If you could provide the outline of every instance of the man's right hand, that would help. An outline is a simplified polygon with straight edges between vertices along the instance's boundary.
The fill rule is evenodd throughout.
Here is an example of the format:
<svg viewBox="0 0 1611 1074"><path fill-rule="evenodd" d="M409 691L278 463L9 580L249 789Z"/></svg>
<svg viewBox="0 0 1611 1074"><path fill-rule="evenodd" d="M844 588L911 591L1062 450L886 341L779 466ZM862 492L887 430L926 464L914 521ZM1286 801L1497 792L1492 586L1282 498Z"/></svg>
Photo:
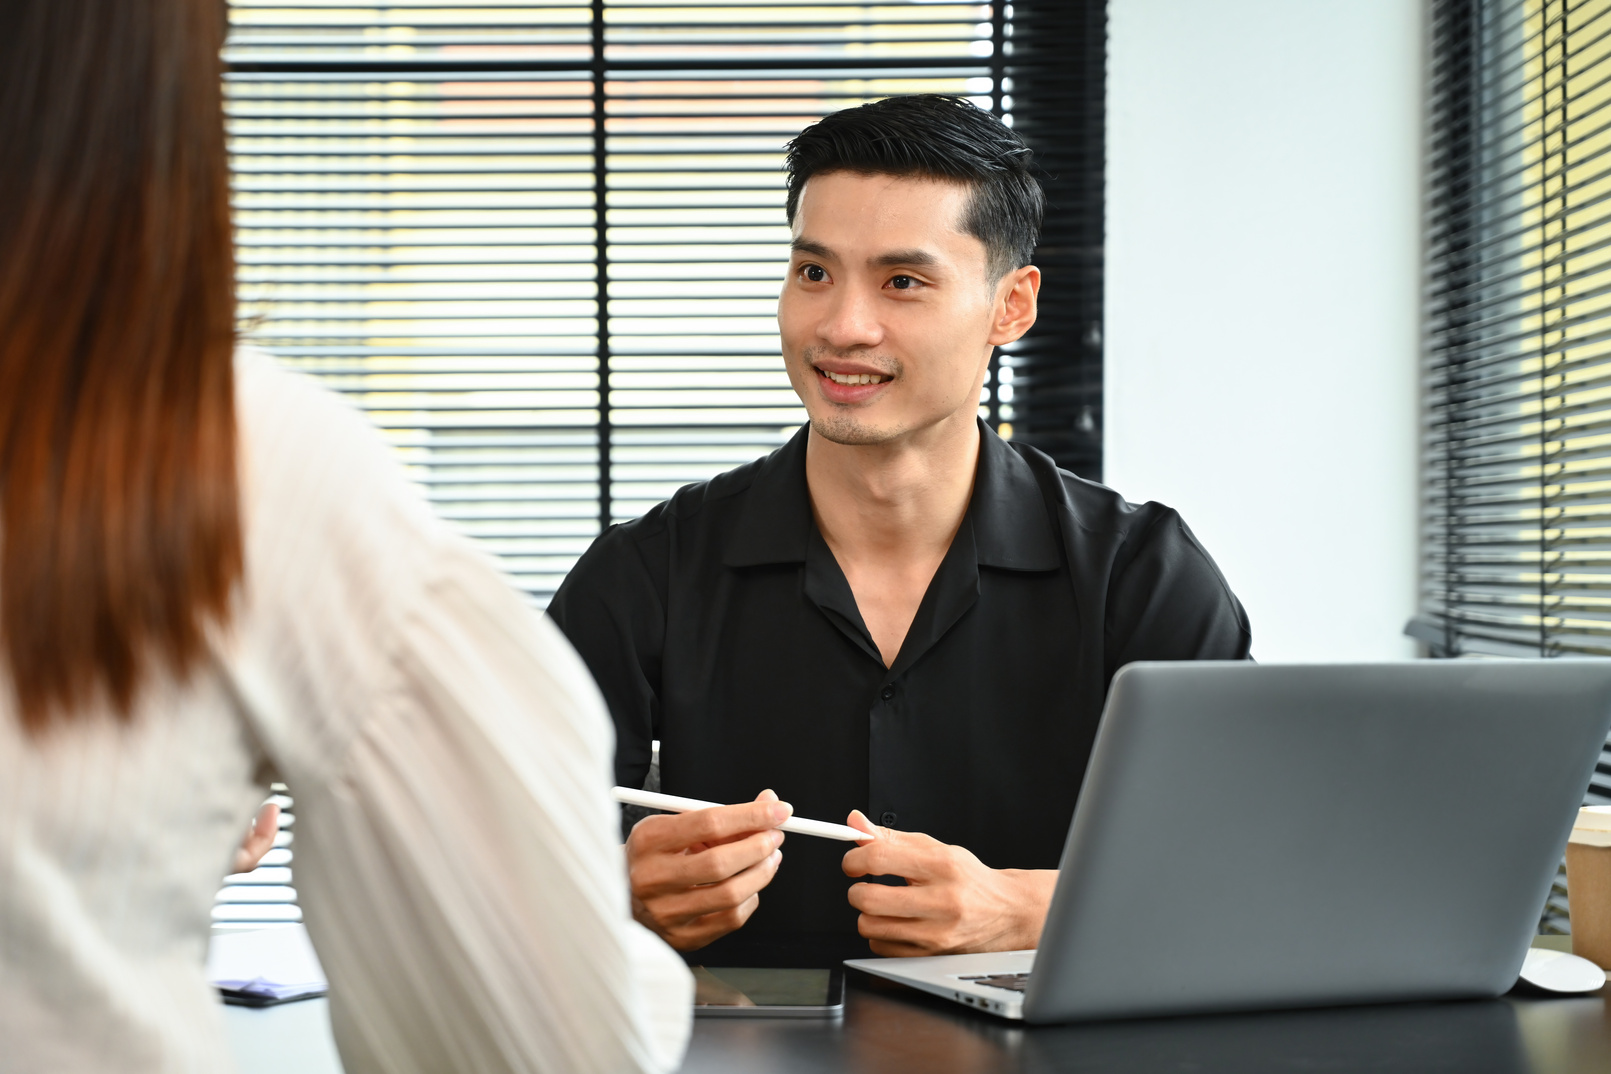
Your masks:
<svg viewBox="0 0 1611 1074"><path fill-rule="evenodd" d="M626 845L634 917L680 951L696 950L741 927L758 906L758 892L770 882L779 867L784 833L776 829L792 814L792 808L767 789L752 803L717 807L683 814L651 815L634 825Z"/></svg>

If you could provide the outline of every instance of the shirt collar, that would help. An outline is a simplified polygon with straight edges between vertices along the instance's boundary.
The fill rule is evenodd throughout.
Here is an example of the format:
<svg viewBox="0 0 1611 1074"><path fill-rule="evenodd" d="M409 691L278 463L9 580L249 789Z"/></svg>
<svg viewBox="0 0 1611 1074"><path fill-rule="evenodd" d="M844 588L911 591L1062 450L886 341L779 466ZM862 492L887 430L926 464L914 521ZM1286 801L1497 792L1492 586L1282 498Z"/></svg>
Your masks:
<svg viewBox="0 0 1611 1074"><path fill-rule="evenodd" d="M723 561L726 566L743 567L783 563L800 563L806 561L810 538L815 530L805 473L806 442L809 426L803 426L788 442L758 462L738 519L725 544Z"/></svg>
<svg viewBox="0 0 1611 1074"><path fill-rule="evenodd" d="M971 515L979 565L1022 571L1044 571L1058 569L1061 563L1059 541L1044 494L1027 460L982 421L980 458L968 514Z"/></svg>
<svg viewBox="0 0 1611 1074"><path fill-rule="evenodd" d="M1044 495L1028 463L981 420L981 446L974 487L968 510L978 565L1025 571L1057 570L1061 561L1058 541ZM786 444L758 462L739 518L724 547L723 564L733 567L806 562L814 525L805 473L807 426L803 426Z"/></svg>

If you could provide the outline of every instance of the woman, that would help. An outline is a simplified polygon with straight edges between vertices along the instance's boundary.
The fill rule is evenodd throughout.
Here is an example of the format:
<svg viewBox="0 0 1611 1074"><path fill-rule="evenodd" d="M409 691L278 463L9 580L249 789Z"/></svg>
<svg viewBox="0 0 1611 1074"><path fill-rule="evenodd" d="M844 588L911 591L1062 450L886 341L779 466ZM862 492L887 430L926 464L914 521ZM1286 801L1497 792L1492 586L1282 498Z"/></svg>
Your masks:
<svg viewBox="0 0 1611 1074"><path fill-rule="evenodd" d="M674 1065L687 1039L691 985L671 950L632 922L608 788L612 736L598 695L577 657L480 556L430 515L361 418L305 381L248 352L234 356L231 236L218 59L225 5L215 0L9 0L0 19L0 1069L24 1071L226 1071L232 1066L203 966L212 898L243 828L273 778L290 783L298 802L297 882L308 925L331 983L331 1017L347 1071L649 1070Z"/></svg>

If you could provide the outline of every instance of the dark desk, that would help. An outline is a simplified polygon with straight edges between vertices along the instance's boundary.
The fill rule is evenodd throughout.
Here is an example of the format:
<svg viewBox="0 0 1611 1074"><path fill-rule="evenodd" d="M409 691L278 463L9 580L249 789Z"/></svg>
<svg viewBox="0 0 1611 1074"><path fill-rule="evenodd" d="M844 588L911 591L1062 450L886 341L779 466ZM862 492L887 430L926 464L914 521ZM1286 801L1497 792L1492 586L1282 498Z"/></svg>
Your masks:
<svg viewBox="0 0 1611 1074"><path fill-rule="evenodd" d="M1595 997L1572 999L1505 999L1471 1003L1392 1006L1048 1027L1024 1027L853 972L842 1022L777 1019L697 1019L684 1074L973 1074L977 1072L1058 1072L1146 1074L1273 1074L1278 1071L1317 1074L1440 1072L1459 1074L1595 1074L1611 1073L1611 986ZM243 1074L338 1074L341 1068L330 1037L325 1002L319 999L260 1010L226 1008L229 1031Z"/></svg>
<svg viewBox="0 0 1611 1074"><path fill-rule="evenodd" d="M1388 1072L1492 1072L1496 1074L1602 1074L1611 1071L1611 1019L1605 994L1584 999L1505 999L1472 1003L1392 1006L1031 1028L1006 1022L863 975L853 973L843 1023L698 1018L684 1074L816 1074L974 1074L978 1072L1039 1072L1214 1074Z"/></svg>

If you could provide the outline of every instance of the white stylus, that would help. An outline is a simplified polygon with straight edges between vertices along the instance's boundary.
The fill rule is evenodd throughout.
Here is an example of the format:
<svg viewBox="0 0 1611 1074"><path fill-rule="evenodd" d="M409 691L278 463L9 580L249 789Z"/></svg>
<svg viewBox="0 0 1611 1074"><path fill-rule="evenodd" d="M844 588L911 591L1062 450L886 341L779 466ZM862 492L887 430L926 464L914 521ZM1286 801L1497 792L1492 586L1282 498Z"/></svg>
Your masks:
<svg viewBox="0 0 1611 1074"><path fill-rule="evenodd" d="M618 802L677 813L696 811L719 806L717 803L616 786L613 790L613 796ZM785 832L819 837L836 840L857 842L874 840L877 836L845 825L792 817L778 826Z"/></svg>

